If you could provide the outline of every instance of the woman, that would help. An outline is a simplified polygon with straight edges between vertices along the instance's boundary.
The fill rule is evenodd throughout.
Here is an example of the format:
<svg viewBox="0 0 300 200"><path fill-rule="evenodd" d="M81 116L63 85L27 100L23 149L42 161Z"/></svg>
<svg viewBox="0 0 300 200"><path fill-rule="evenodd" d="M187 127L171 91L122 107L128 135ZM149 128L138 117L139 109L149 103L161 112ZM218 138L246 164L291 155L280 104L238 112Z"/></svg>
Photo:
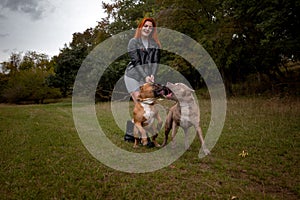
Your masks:
<svg viewBox="0 0 300 200"><path fill-rule="evenodd" d="M139 94L139 86L147 82L154 82L157 71L159 60L160 59L159 54L160 43L158 39L155 21L151 18L144 18L138 26L136 30L135 35L129 42L128 47L128 51L130 58L130 62L126 69L124 78L126 87L132 98L135 104L137 102L137 98Z"/></svg>
<svg viewBox="0 0 300 200"><path fill-rule="evenodd" d="M126 87L132 98L135 104L139 95L139 87L143 84L147 82L154 82L156 74L158 69L158 65L160 58L159 53L160 43L158 39L155 21L151 18L144 18L138 26L136 30L135 35L129 42L128 47L128 51L130 58L130 62L127 67L125 73L124 79ZM134 142L133 129L134 125L132 121L128 119L124 140ZM153 148L153 143L148 139L148 146Z"/></svg>

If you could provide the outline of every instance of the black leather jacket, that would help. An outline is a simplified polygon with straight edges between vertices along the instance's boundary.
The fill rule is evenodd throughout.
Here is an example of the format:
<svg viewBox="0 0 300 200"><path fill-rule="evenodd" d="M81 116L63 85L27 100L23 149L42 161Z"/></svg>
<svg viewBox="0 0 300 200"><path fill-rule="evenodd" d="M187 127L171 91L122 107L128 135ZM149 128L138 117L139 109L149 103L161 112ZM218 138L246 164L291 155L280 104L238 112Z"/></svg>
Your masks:
<svg viewBox="0 0 300 200"><path fill-rule="evenodd" d="M145 48L140 38L139 39L135 38L133 38L129 41L128 48L128 52L131 60L127 67L125 72L126 76L127 76L134 79L138 81L144 81L147 76L153 75L155 76L157 72L158 64L160 59L159 52L159 47L155 41L154 40L150 40L148 45L148 49Z"/></svg>

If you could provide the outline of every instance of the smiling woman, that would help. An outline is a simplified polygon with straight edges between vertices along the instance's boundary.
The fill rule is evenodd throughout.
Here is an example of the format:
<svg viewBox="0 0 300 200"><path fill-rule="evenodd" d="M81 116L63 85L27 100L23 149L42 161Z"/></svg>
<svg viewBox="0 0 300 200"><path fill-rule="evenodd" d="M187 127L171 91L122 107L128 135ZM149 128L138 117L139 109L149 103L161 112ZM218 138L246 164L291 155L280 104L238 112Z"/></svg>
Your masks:
<svg viewBox="0 0 300 200"><path fill-rule="evenodd" d="M157 72L158 68L158 64L160 59L159 50L160 46L160 42L158 39L155 20L151 18L144 18L137 27L134 38L129 41L128 47L128 51L130 58L130 62L127 67L124 78L126 87L132 98L135 103L139 94L139 87L143 84L147 82L155 82L154 78Z"/></svg>

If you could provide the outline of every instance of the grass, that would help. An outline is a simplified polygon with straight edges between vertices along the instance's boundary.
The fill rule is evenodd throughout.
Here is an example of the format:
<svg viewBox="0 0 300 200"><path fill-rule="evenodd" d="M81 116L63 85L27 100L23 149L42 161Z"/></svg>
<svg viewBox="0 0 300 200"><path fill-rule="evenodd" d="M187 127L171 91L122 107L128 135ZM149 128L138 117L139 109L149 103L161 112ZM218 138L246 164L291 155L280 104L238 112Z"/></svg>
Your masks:
<svg viewBox="0 0 300 200"><path fill-rule="evenodd" d="M233 98L228 100L228 110L225 124L222 134L213 150L211 155L198 160L199 140L194 140L190 150L169 166L151 173L133 174L117 171L107 167L92 157L83 145L75 129L72 116L72 107L70 102L66 102L44 105L0 105L0 154L1 158L0 181L0 199L300 199L300 191L299 161L300 155L300 103L298 99ZM132 143L123 143L123 132L115 126L108 103L101 103L96 106L99 120L111 140L120 147L133 152L147 152L156 150L147 148L132 149ZM202 127L205 133L208 127L210 116L210 100L201 100L200 104L201 112ZM243 150L248 152L247 156L243 157L239 155ZM163 132L159 136L159 141L162 142Z"/></svg>

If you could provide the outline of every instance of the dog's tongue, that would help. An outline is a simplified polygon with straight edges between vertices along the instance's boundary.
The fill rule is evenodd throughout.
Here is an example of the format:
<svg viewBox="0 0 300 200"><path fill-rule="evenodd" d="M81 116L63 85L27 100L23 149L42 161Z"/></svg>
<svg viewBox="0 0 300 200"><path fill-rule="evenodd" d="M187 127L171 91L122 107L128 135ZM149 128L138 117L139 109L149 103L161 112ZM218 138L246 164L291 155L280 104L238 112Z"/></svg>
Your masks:
<svg viewBox="0 0 300 200"><path fill-rule="evenodd" d="M166 98L170 98L172 96L172 92L168 87L164 86L163 90L161 91L162 93L165 97Z"/></svg>
<svg viewBox="0 0 300 200"><path fill-rule="evenodd" d="M172 94L173 93L170 93L166 95L167 98L171 98Z"/></svg>

